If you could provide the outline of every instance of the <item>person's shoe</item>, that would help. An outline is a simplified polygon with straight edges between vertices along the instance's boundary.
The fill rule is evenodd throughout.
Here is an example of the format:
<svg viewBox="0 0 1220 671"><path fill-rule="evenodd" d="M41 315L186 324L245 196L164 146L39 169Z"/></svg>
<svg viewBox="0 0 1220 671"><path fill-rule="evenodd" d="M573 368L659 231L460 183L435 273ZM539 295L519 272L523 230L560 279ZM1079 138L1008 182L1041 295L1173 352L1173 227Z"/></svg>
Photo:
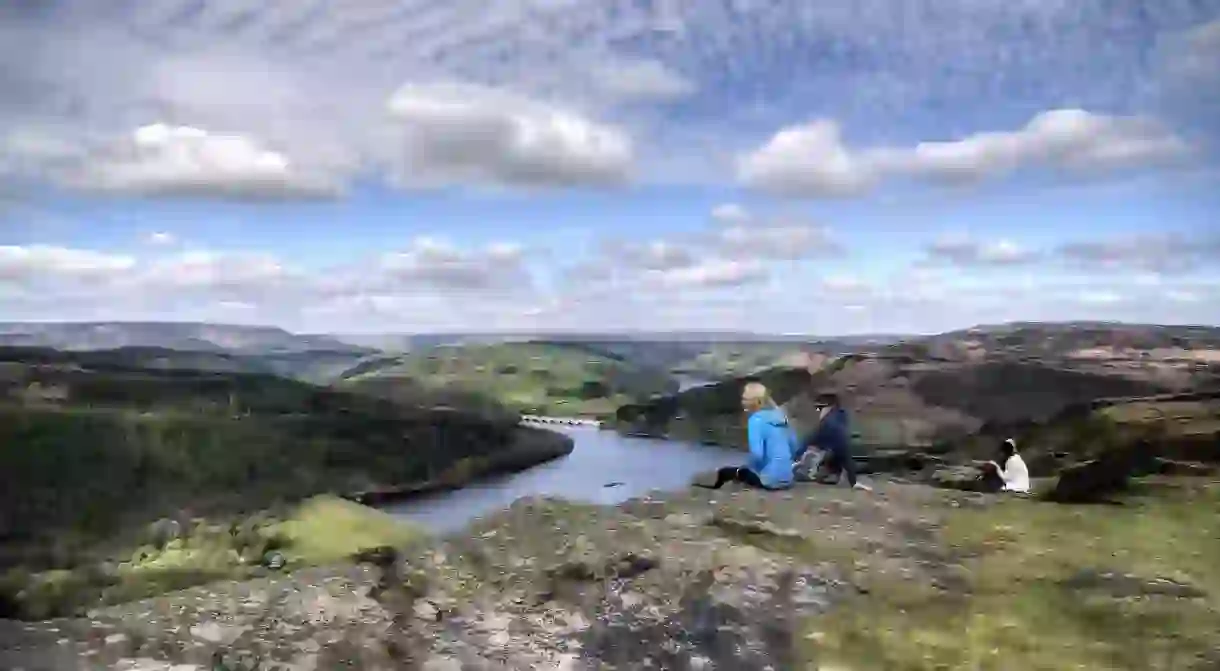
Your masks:
<svg viewBox="0 0 1220 671"><path fill-rule="evenodd" d="M861 482L858 482L853 485L852 489L861 491L872 492L873 488Z"/></svg>

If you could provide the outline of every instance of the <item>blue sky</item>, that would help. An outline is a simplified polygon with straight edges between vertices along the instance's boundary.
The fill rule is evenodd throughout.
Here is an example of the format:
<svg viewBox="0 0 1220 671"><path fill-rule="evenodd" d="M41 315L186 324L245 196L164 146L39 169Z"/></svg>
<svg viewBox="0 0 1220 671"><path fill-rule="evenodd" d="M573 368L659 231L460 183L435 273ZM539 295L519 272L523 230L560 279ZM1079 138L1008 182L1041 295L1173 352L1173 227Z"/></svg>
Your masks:
<svg viewBox="0 0 1220 671"><path fill-rule="evenodd" d="M96 2L62 0L0 10L0 320L181 319L273 324L307 331L730 329L831 334L877 331L927 332L1006 320L1081 319L1218 323L1220 298L1220 1L868 0L840 4L785 0L503 0L499 2L394 0Z"/></svg>

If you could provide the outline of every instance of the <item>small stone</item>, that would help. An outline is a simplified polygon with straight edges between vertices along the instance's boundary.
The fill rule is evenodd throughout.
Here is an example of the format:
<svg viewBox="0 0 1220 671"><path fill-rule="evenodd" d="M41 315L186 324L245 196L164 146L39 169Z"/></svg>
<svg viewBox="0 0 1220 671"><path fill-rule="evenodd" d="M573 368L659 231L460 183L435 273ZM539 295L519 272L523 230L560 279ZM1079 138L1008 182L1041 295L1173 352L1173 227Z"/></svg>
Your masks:
<svg viewBox="0 0 1220 671"><path fill-rule="evenodd" d="M434 605L427 601L417 601L413 608L414 615L418 619L431 622L435 622L440 620L440 610Z"/></svg>
<svg viewBox="0 0 1220 671"><path fill-rule="evenodd" d="M451 657L431 657L422 664L422 671L462 671L464 665L458 660Z"/></svg>

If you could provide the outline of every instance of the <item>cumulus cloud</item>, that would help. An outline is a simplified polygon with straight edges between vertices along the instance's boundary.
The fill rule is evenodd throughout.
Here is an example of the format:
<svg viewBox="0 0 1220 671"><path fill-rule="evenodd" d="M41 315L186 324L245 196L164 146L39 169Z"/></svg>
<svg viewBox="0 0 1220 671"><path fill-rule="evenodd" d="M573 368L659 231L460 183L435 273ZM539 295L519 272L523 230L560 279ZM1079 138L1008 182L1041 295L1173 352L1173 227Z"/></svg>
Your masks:
<svg viewBox="0 0 1220 671"><path fill-rule="evenodd" d="M602 250L610 260L617 265L647 270L666 271L689 267L697 264L697 253L692 247L665 240L656 240L641 243L618 241L609 241L602 246Z"/></svg>
<svg viewBox="0 0 1220 671"><path fill-rule="evenodd" d="M253 138L237 134L214 133L198 128L157 123L136 128L128 137L84 157L78 170L70 175L69 182L81 188L121 193L148 195L216 195L239 198L267 198L338 195L340 187L325 177L298 169L286 155L268 148Z"/></svg>
<svg viewBox="0 0 1220 671"><path fill-rule="evenodd" d="M503 89L464 83L407 84L398 90L388 103L390 114L402 124L404 152L399 178L403 183L429 185L468 182L537 187L620 183L626 179L634 157L631 139L619 129L587 119L578 113L524 97Z"/></svg>
<svg viewBox="0 0 1220 671"><path fill-rule="evenodd" d="M1206 263L1220 263L1220 237L1213 233L1209 236L1191 237L1178 234L1146 234L1097 240L1070 242L1059 247L1060 256L1070 263L1087 270L1105 270L1131 272L1175 273L1188 272Z"/></svg>
<svg viewBox="0 0 1220 671"><path fill-rule="evenodd" d="M134 268L136 260L130 256L78 249L41 245L27 246L0 246L0 282L24 283L45 280L101 281L113 278Z"/></svg>
<svg viewBox="0 0 1220 671"><path fill-rule="evenodd" d="M947 236L935 241L926 248L928 260L945 262L961 266L997 266L1016 265L1030 262L1039 258L1037 253L1010 240L1002 239L990 242L981 242L966 236Z"/></svg>
<svg viewBox="0 0 1220 671"><path fill-rule="evenodd" d="M780 130L763 146L738 158L738 178L751 187L787 195L815 197L855 196L868 191L885 178L902 177L948 183L972 183L1033 167L1057 168L1080 174L1156 165L1184 159L1192 153L1188 143L1155 121L1139 117L1106 116L1077 109L1062 109L1039 113L1020 130L981 132L953 141L920 143L911 148L849 148L836 121L821 120Z"/></svg>
<svg viewBox="0 0 1220 671"><path fill-rule="evenodd" d="M144 289L162 292L187 292L194 291L215 292L227 295L238 295L264 292L284 285L294 279L293 273L275 256L267 253L247 252L188 251L152 261L144 266L133 278L134 282Z"/></svg>
<svg viewBox="0 0 1220 671"><path fill-rule="evenodd" d="M832 236L828 228L793 216L759 216L738 205L723 205L712 209L712 224L703 230L666 238L641 241L607 240L597 247L593 256L568 271L567 282L585 285L584 291L646 291L658 287L697 291L721 289L767 282L777 262L797 262L845 250Z"/></svg>
<svg viewBox="0 0 1220 671"><path fill-rule="evenodd" d="M767 216L762 216L749 211L740 205L731 204L718 206L711 211L711 219L721 225L706 233L705 242L716 253L732 259L776 260L794 261L844 250L832 235L828 227L808 220L804 217L784 214Z"/></svg>
<svg viewBox="0 0 1220 671"><path fill-rule="evenodd" d="M246 0L169 0L100 10L87 0L65 0L37 11L11 10L0 23L0 61L22 64L4 73L0 128L67 130L69 154L80 150L77 134L123 136L151 120L244 138L258 150L283 155L296 173L318 174L334 185L394 168L397 180L421 181L420 165L405 165L402 132L385 118L386 98L405 81L462 82L556 103L565 113L608 128L629 129L640 173L667 179L704 178L760 128L775 128L813 110L822 118L839 120L864 146L928 127L944 131L964 122L958 111L1003 116L1045 101L1078 100L1092 110L1127 106L1148 75L1146 48L1115 38L1116 25L1159 27L1215 18L1200 7L1132 7L983 0L944 12L922 5L900 14L873 2L848 9L796 0L756 3L638 2L610 0L596 11L577 1L504 0L491 9L478 0L451 0L443 3L321 0L315 3L253 3ZM793 129L745 171L761 182L788 182L784 146L804 157L811 146L833 161L808 161L793 189L852 193L893 172L874 168L870 151L850 147L830 121ZM467 159L443 167L444 182L471 175L480 180L505 181L504 153L514 157L509 174L532 184L598 184L623 170L604 165L587 173L588 150L574 151L569 131L534 131L577 179L537 166L557 158L529 159L492 143L502 161ZM1214 30L1201 26L1183 37L1177 69L1190 72L1207 66ZM61 154L65 140L23 139L25 155ZM826 44L839 45L796 76L775 75ZM1146 156L1149 140L1095 158L1106 166L1126 155ZM918 162L953 163L958 158L935 156ZM0 172L13 171L13 161L0 157Z"/></svg>
<svg viewBox="0 0 1220 671"><path fill-rule="evenodd" d="M614 99L626 102L670 102L689 96L696 90L695 84L656 60L632 60L604 64L594 69L594 75L597 87Z"/></svg>
<svg viewBox="0 0 1220 671"><path fill-rule="evenodd" d="M754 226L745 225L728 227L714 234L715 245L720 254L730 258L762 259L794 261L808 258L841 249L832 239L827 228L811 224L793 223L780 223Z"/></svg>
<svg viewBox="0 0 1220 671"><path fill-rule="evenodd" d="M314 330L332 328L339 314L368 325L393 323L398 330L413 322L483 327L539 298L527 250L514 243L496 243L475 249L455 246L438 238L413 239L403 250L373 258L351 259L329 267L296 267L273 254L252 250L191 250L140 257L90 250L35 246L0 246L0 304L8 318L161 319L215 320L246 315L257 321L291 326L309 323Z"/></svg>
<svg viewBox="0 0 1220 671"><path fill-rule="evenodd" d="M711 259L697 264L665 270L648 271L644 276L645 283L663 287L680 288L718 288L737 287L766 281L769 277L765 267L756 262L716 259Z"/></svg>
<svg viewBox="0 0 1220 671"><path fill-rule="evenodd" d="M465 250L441 239L422 237L411 242L405 250L385 255L379 261L377 267L383 278L400 288L423 287L444 290L473 291L484 290L508 291L529 286L531 282L524 265L524 249L518 245L505 243L491 245L481 250Z"/></svg>

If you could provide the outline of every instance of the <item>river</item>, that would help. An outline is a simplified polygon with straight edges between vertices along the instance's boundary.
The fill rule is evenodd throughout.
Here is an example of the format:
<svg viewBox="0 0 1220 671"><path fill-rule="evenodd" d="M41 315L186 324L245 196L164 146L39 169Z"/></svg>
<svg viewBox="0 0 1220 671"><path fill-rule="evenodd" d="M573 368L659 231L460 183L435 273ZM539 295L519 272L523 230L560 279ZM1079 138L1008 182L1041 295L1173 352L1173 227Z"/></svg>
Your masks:
<svg viewBox="0 0 1220 671"><path fill-rule="evenodd" d="M696 473L743 460L746 454L729 449L678 442L624 437L614 432L584 427L566 427L559 430L573 437L576 446L569 455L515 474L477 483L458 490L430 495L384 506L385 511L420 524L437 533L455 531L476 518L506 507L515 500L525 496L546 495L599 504L613 504L659 489L685 488Z"/></svg>

